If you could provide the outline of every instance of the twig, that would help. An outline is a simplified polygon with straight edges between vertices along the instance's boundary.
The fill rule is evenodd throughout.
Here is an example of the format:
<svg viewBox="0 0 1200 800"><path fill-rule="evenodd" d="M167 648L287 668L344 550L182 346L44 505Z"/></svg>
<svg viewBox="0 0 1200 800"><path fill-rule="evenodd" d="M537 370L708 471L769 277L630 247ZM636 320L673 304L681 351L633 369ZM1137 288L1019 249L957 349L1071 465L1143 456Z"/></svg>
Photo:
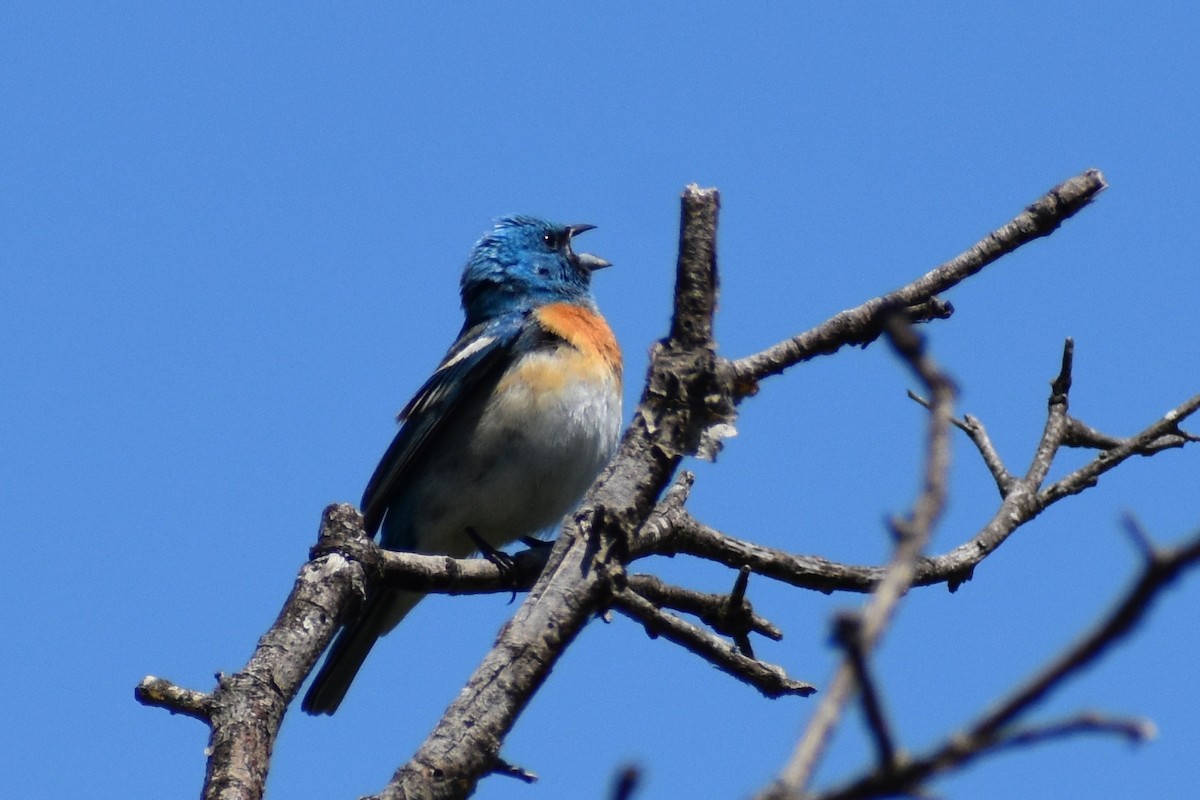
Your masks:
<svg viewBox="0 0 1200 800"><path fill-rule="evenodd" d="M1182 435L1179 426L1186 419L1200 409L1200 394L1197 394L1167 413L1157 421L1135 436L1122 440L1118 446L1103 451L1088 464L1040 491L1038 501L1045 507L1069 495L1076 494L1097 483L1100 477L1133 455L1143 454L1148 446L1167 435ZM1196 441L1195 437L1187 435L1184 441Z"/></svg>
<svg viewBox="0 0 1200 800"><path fill-rule="evenodd" d="M690 470L680 470L637 533L631 546L634 551L640 552L648 549L647 544L671 535L673 530L682 522L690 518L685 505L695 481L695 475Z"/></svg>
<svg viewBox="0 0 1200 800"><path fill-rule="evenodd" d="M1001 498L1005 496L1016 479L1005 466L981 421L969 414L964 414L963 420L952 419L951 423L965 433L976 447L995 482ZM907 396L927 409L931 408L929 401L909 389Z"/></svg>
<svg viewBox="0 0 1200 800"><path fill-rule="evenodd" d="M743 599L735 602L734 594L728 595L705 593L670 585L655 576L646 574L628 575L628 588L644 598L657 607L666 607L694 615L721 634L733 637L751 632L757 633L775 641L781 640L783 635L779 628L766 619L755 614L751 605Z"/></svg>
<svg viewBox="0 0 1200 800"><path fill-rule="evenodd" d="M946 583L952 592L973 577L975 567L1005 542L1014 531L1055 503L1095 484L1100 476L1133 455L1144 453L1148 445L1178 432L1181 423L1200 409L1200 394L1185 401L1132 437L1120 440L1120 445L1101 452L1093 461L1042 490L1030 480L1044 476L1057 449L1053 437L1064 435L1068 428L1065 401L1051 405L1043 435L1025 479L1013 479L1002 493L1003 500L993 517L969 539L942 555L920 558L912 584L919 586ZM637 541L633 556L688 554L724 564L735 569L747 564L756 573L794 586L829 593L835 591L872 592L884 576L885 568L844 564L817 557L799 555L729 536L694 519L681 507L675 507L658 517L659 525Z"/></svg>
<svg viewBox="0 0 1200 800"><path fill-rule="evenodd" d="M1080 735L1100 735L1117 736L1137 745L1155 736L1154 726L1146 720L1104 717L1094 714L1083 714L1050 724L1019 728L993 738L974 738L969 734L959 734L947 740L943 746L926 755L903 762L888 772L877 770L841 787L813 796L812 800L866 800L870 798L902 796L925 796L923 788L928 781L939 775L949 773L985 758L1014 749L1036 745Z"/></svg>
<svg viewBox="0 0 1200 800"><path fill-rule="evenodd" d="M955 389L949 378L944 375L925 351L922 338L900 317L893 315L885 323L888 335L897 351L926 385L932 397L932 409L927 437L923 483L908 519L896 522L897 541L888 567L862 612L858 639L861 657L865 659L875 647L892 618L897 605L914 580L920 553L928 541L945 504L950 454L950 424ZM858 687L853 659L848 657L838 667L809 724L778 779L777 788L783 792L797 794L805 791L846 705Z"/></svg>
<svg viewBox="0 0 1200 800"><path fill-rule="evenodd" d="M179 686L168 680L147 675L135 689L135 698L143 705L164 708L172 713L191 717L207 723L211 719L213 699L210 694L187 689Z"/></svg>
<svg viewBox="0 0 1200 800"><path fill-rule="evenodd" d="M1048 725L1022 728L1016 725L1017 720L1059 687L1113 649L1141 623L1162 590L1186 571L1200 565L1200 536L1199 532L1178 548L1156 549L1144 565L1138 578L1110 612L1075 644L1067 649L963 731L952 734L926 754L910 759L891 771L874 770L842 787L820 795L820 800L847 800L915 792L933 776L956 769L981 757L1008 748L1038 743L1054 738L1082 733L1118 734L1137 742L1154 736L1153 726L1142 720L1115 719L1086 714Z"/></svg>
<svg viewBox="0 0 1200 800"><path fill-rule="evenodd" d="M1124 440L1101 432L1073 417L1068 420L1068 425L1062 446L1105 450L1119 447ZM1137 455L1150 456L1162 450L1180 448L1189 443L1200 442L1200 437L1182 430L1167 433L1152 441L1146 443L1137 451Z"/></svg>
<svg viewBox="0 0 1200 800"><path fill-rule="evenodd" d="M501 593L530 588L548 561L551 547L547 545L527 548L509 557L508 567L503 567L486 558L456 558L379 549L382 583L407 590L455 595Z"/></svg>
<svg viewBox="0 0 1200 800"><path fill-rule="evenodd" d="M745 596L751 571L747 565L741 565L733 588L723 609L723 617L741 623L741 629L733 631L731 635L738 649L745 655L751 658L755 657L749 637L749 633L754 629L754 622L757 618L753 616L751 607ZM782 632L772 626L773 638L777 641L782 639Z"/></svg>
<svg viewBox="0 0 1200 800"><path fill-rule="evenodd" d="M1125 513L1123 517L1124 529L1137 548L1144 560L1149 563L1153 562L1157 552L1148 532L1144 529L1132 513Z"/></svg>
<svg viewBox="0 0 1200 800"><path fill-rule="evenodd" d="M1024 485L1031 488L1040 486L1048 473L1064 438L1067 424L1068 395L1071 384L1074 344L1071 338L1065 340L1060 372L1051 383L1047 417L1043 432L1023 481Z"/></svg>
<svg viewBox="0 0 1200 800"><path fill-rule="evenodd" d="M611 794L611 800L631 800L641 780L641 771L636 765L627 765L621 769L616 778Z"/></svg>
<svg viewBox="0 0 1200 800"><path fill-rule="evenodd" d="M498 757L490 771L493 774L513 778L523 783L530 784L537 783L538 777L536 774L518 766L512 764Z"/></svg>
<svg viewBox="0 0 1200 800"><path fill-rule="evenodd" d="M1066 678L1094 662L1098 657L1123 639L1138 625L1149 610L1152 601L1163 587L1174 581L1184 570L1200 560L1200 534L1179 548L1157 550L1133 586L1110 614L1078 642L1057 658L1010 697L1000 703L975 726L975 730L985 734L998 730L1036 703Z"/></svg>
<svg viewBox="0 0 1200 800"><path fill-rule="evenodd" d="M878 686L869 668L867 656L863 648L861 615L853 611L839 613L835 620L835 640L845 651L849 662L854 671L854 676L859 686L863 709L868 729L876 746L880 771L888 771L894 769L897 763L897 751L890 724L887 720Z"/></svg>
<svg viewBox="0 0 1200 800"><path fill-rule="evenodd" d="M1134 745L1157 738L1157 727L1149 720L1141 718L1130 718L1110 717L1093 713L1084 713L1058 722L1034 726L1013 728L993 746L992 753L998 753L1004 750L1041 744L1047 741L1082 734L1109 734L1124 738Z"/></svg>
<svg viewBox="0 0 1200 800"><path fill-rule="evenodd" d="M812 685L789 678L781 668L743 655L727 642L712 634L679 618L661 611L648 601L632 591L618 590L611 595L613 607L644 625L648 634L653 637L661 636L693 652L728 674L753 686L769 698L791 695L808 696L817 690Z"/></svg>
<svg viewBox="0 0 1200 800"><path fill-rule="evenodd" d="M978 272L1001 257L1027 243L1052 232L1065 220L1089 204L1107 185L1099 170L1090 169L1055 187L1008 223L990 234L964 253L932 270L924 276L894 292L838 314L819 326L750 356L727 363L731 383L743 397L754 392L759 381L815 356L832 354L846 345L867 344L879 336L884 317L895 310L919 306Z"/></svg>

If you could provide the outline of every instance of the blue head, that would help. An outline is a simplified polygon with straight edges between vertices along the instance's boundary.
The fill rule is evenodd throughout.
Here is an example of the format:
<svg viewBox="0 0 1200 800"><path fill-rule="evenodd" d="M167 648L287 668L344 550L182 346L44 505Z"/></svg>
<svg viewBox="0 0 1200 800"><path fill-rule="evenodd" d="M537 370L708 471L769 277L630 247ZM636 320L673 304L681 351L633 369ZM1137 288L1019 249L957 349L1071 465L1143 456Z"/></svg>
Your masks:
<svg viewBox="0 0 1200 800"><path fill-rule="evenodd" d="M590 288L591 272L609 266L609 262L587 253L575 253L571 246L573 236L592 229L593 225L563 225L525 216L510 216L498 219L493 229L482 237L472 250L461 279L461 294L468 327L501 314L535 307L550 302L562 301L592 303Z"/></svg>

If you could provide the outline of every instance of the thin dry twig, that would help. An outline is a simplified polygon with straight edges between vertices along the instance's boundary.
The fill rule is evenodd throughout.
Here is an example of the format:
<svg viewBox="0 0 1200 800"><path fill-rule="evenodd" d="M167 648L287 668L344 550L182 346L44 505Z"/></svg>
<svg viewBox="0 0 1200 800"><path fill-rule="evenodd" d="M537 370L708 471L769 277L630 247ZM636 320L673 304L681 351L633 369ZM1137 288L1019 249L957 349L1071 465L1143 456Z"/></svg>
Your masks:
<svg viewBox="0 0 1200 800"><path fill-rule="evenodd" d="M1148 444L1180 430L1179 425L1200 409L1200 394L1181 403L1135 435L1119 441L1119 446L1100 452L1094 460L1043 489L1030 481L1046 475L1058 447L1046 437L1066 432L1065 400L1052 405L1045 430L1025 479L1014 479L1003 493L1002 502L990 520L968 540L945 553L919 559L913 584L919 586L945 583L953 591L973 577L975 568L1009 538L1016 530L1055 503L1096 484L1098 477L1134 455L1142 454ZM800 555L733 537L695 520L681 505L673 505L656 517L658 524L637 541L632 556L689 554L736 568L747 564L756 573L795 586L827 593L835 591L873 592L886 571L881 567L844 564L817 557Z"/></svg>
<svg viewBox="0 0 1200 800"><path fill-rule="evenodd" d="M965 413L961 420L956 418L951 420L953 425L964 432L974 444L995 482L1001 498L1005 496L1016 479L1006 468L985 427L978 419ZM909 389L907 396L928 410L931 410L931 403L926 399Z"/></svg>
<svg viewBox="0 0 1200 800"><path fill-rule="evenodd" d="M185 715L209 723L212 712L212 695L180 687L169 680L152 676L146 676L135 689L135 698L144 705L167 709L170 713Z"/></svg>
<svg viewBox="0 0 1200 800"><path fill-rule="evenodd" d="M868 658L893 617L896 607L915 579L919 556L929 539L945 504L950 456L950 433L955 387L925 351L923 340L905 320L894 315L885 322L887 334L896 349L926 386L932 398L932 409L926 443L923 483L908 519L894 521L893 526L897 540L890 563L862 612L857 645L862 660ZM843 710L858 688L853 658L847 657L838 668L800 740L778 778L776 790L785 793L798 794L805 791L837 725Z"/></svg>
<svg viewBox="0 0 1200 800"><path fill-rule="evenodd" d="M932 777L959 768L986 755L1017 746L1025 746L1080 733L1116 734L1137 742L1153 737L1154 727L1146 721L1082 714L1065 721L1030 727L1017 726L1017 721L1054 691L1119 645L1143 620L1164 589L1189 570L1200 566L1200 532L1178 547L1155 549L1143 566L1140 574L1113 609L1086 634L966 728L950 735L930 751L887 770L874 770L842 786L820 795L818 800L857 800L918 792Z"/></svg>
<svg viewBox="0 0 1200 800"><path fill-rule="evenodd" d="M1037 499L1045 507L1069 495L1076 494L1096 484L1100 477L1134 455L1145 455L1152 443L1158 442L1166 436L1179 436L1183 442L1196 441L1195 437L1183 432L1179 426L1186 419L1200 409L1200 394L1197 394L1166 413L1163 417L1136 435L1123 440L1116 446L1101 452L1091 462L1041 490Z"/></svg>
<svg viewBox="0 0 1200 800"><path fill-rule="evenodd" d="M719 637L670 614L663 612L637 593L626 590L616 590L611 599L614 608L641 623L652 638L662 637L683 647L708 661L726 673L754 687L767 697L772 698L788 695L808 696L817 690L811 685L788 677L782 668L748 657Z"/></svg>
<svg viewBox="0 0 1200 800"><path fill-rule="evenodd" d="M616 778L611 794L611 800L632 800L638 786L641 781L641 771L636 765L627 765L621 769Z"/></svg>
<svg viewBox="0 0 1200 800"><path fill-rule="evenodd" d="M892 770L897 762L897 749L894 735L885 713L881 693L869 665L867 655L863 647L861 614L855 611L845 611L838 614L835 620L835 639L845 652L859 687L865 720L876 747L880 770Z"/></svg>
<svg viewBox="0 0 1200 800"><path fill-rule="evenodd" d="M532 784L538 782L538 775L525 769L498 758L496 762L489 772L492 774L513 778L525 784Z"/></svg>
<svg viewBox="0 0 1200 800"><path fill-rule="evenodd" d="M727 595L700 592L668 584L655 576L646 574L633 574L627 578L628 588L659 608L665 607L693 615L718 632L726 636L735 637L749 633L757 633L775 641L781 640L783 635L779 628L768 620L754 613L752 607L744 597L744 587L740 598L736 590Z"/></svg>
<svg viewBox="0 0 1200 800"><path fill-rule="evenodd" d="M991 233L967 251L937 267L921 278L893 292L836 315L818 327L772 346L758 353L727 363L731 383L742 396L753 394L759 381L816 356L832 354L845 346L868 344L880 335L884 318L898 309L914 310L1024 244L1051 233L1066 220L1088 205L1108 186L1099 170L1090 169L1056 186L1005 225ZM910 321L920 318L910 315Z"/></svg>

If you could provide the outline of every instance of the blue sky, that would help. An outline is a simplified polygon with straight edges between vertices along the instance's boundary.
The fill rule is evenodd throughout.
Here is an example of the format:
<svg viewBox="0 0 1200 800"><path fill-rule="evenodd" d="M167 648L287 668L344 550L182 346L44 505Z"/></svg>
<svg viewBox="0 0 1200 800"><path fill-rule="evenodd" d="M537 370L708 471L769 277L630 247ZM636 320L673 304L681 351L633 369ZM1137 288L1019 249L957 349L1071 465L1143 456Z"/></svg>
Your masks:
<svg viewBox="0 0 1200 800"><path fill-rule="evenodd" d="M1090 166L1103 169L1112 186L1090 210L949 294L957 315L928 329L934 353L962 386L961 409L982 418L1014 472L1026 468L1065 336L1077 339L1073 411L1105 432L1129 435L1200 389L1200 291L1195 250L1200 185L1200 12L1187 5L1010 3L986 13L969 4L694 4L687 10L632 3L443 7L205 4L9 4L0 13L0 376L0 475L9 563L3 589L2 796L193 797L201 784L206 728L133 703L132 687L146 673L209 690L214 671L239 669L284 599L328 502L355 501L393 431L392 419L458 332L457 278L467 250L493 217L514 211L597 225L585 245L617 266L597 277L596 293L628 356L627 406L637 398L650 344L666 331L681 187L693 181L722 190L720 347L743 356L905 282L970 245L1054 184ZM906 748L919 749L970 718L1100 614L1136 568L1118 517L1130 509L1164 542L1200 527L1196 450L1134 461L1020 531L955 596L937 588L912 595L879 656L888 705ZM601 797L621 763L644 767L643 798L746 796L781 767L814 701L770 701L620 618L591 626L561 662L504 747L505 756L543 776L535 788L491 778L478 798ZM702 521L766 544L862 563L884 556L884 516L904 510L914 490L923 413L904 397L912 379L882 346L815 362L771 383L742 409L739 430L716 465L701 465L691 508ZM1198 576L1170 590L1138 636L1037 711L1040 720L1090 707L1153 717L1161 736L1146 747L1082 740L988 761L937 786L949 797L1185 796L1199 783ZM377 648L338 716L289 715L277 744L271 797L351 797L377 790L431 728L513 609L500 597L429 600ZM787 634L757 653L820 686L833 670L827 616L858 598L816 596L754 579L750 596ZM960 440L939 552L970 536L995 509L994 487L972 450ZM819 777L830 782L864 764L870 751L851 715ZM729 572L683 559L644 565L696 589L726 590ZM1057 471L1085 460L1068 452Z"/></svg>

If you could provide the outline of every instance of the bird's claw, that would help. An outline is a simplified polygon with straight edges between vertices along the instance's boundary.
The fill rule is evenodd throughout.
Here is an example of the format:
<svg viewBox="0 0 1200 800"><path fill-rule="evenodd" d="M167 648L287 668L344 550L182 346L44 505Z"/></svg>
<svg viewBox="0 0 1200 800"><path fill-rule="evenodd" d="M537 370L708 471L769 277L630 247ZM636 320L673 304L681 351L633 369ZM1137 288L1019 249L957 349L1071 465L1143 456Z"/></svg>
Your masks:
<svg viewBox="0 0 1200 800"><path fill-rule="evenodd" d="M501 574L514 586L509 603L515 602L518 573L515 559L510 555L493 547L487 542L473 528L469 527L465 531L482 556L497 567Z"/></svg>

